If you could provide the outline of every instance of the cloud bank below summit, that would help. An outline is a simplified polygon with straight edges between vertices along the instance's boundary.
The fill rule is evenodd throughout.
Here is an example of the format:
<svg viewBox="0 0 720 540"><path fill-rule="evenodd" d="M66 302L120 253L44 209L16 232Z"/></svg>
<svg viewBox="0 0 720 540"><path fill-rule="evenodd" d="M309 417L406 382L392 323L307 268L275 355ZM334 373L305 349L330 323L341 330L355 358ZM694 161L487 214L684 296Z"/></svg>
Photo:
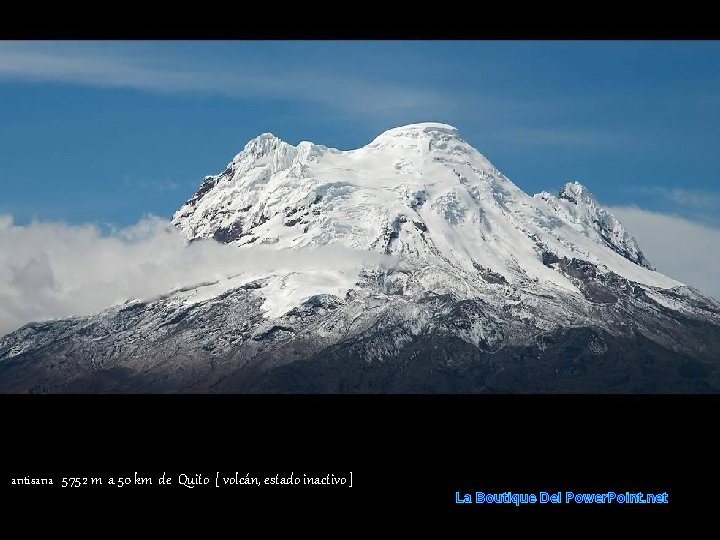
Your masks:
<svg viewBox="0 0 720 540"><path fill-rule="evenodd" d="M659 272L675 278L712 296L716 299L720 299L720 284L717 270L720 266L720 228L701 224L678 216L650 211L631 206L607 207L627 228L636 239L645 254L653 263Z"/></svg>
<svg viewBox="0 0 720 540"><path fill-rule="evenodd" d="M189 245L167 220L151 216L132 226L105 234L95 225L73 225L51 222L36 222L26 225L15 225L11 216L0 214L0 337L29 322L91 314L131 299L147 299L180 288L221 279L243 272L315 269L357 272L364 265L381 263L385 257L375 253L352 251L334 245L293 253L255 247L250 258L248 252L212 241L195 242ZM720 228L700 224L677 216L653 212L630 206L607 207L636 238L643 251L662 273L691 285L716 298L720 298L720 284L717 279L717 269L720 265Z"/></svg>
<svg viewBox="0 0 720 540"><path fill-rule="evenodd" d="M350 250L337 246L329 246L291 253L260 247L253 248L252 257L245 251L209 240L189 244L168 221L154 217L146 218L133 226L104 234L97 226L44 222L36 222L22 226L14 225L12 216L0 215L0 337L29 322L91 314L132 299L147 299L181 288L221 279L244 272L311 270L358 272L364 265L382 263L386 257L379 254Z"/></svg>

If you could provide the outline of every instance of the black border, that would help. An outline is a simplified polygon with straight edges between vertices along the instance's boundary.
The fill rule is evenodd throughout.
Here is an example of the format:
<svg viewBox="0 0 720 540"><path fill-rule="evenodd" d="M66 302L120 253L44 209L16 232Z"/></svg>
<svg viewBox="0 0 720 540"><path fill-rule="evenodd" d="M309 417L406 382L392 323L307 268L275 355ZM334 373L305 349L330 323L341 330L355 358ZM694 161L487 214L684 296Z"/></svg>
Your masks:
<svg viewBox="0 0 720 540"><path fill-rule="evenodd" d="M258 395L1 395L0 410L5 411L1 497L20 506L36 508L41 503L57 509L83 501L87 506L149 501L155 506L192 504L220 507L241 505L251 514L329 512L355 519L372 511L377 518L428 517L439 523L529 519L565 520L595 516L616 525L632 517L651 524L691 518L697 523L710 518L719 476L714 441L718 396L649 396L517 395L513 396L389 395L370 396ZM216 470L266 472L354 472L354 488L344 491L270 491L246 492L210 489L190 491L184 488L62 489L57 484L61 476L119 476L136 471L146 476L202 473L211 477ZM455 504L455 490L493 492L586 491L623 491L668 492L670 504L654 506L499 506ZM54 488L10 485L13 477L55 477Z"/></svg>
<svg viewBox="0 0 720 540"><path fill-rule="evenodd" d="M554 7L546 3L523 5L507 2L480 3L471 7L453 4L430 4L426 6L320 3L284 6L261 3L242 3L230 8L211 4L159 7L129 3L100 5L92 8L76 8L62 3L41 7L21 4L13 5L13 13L0 18L0 39L81 39L104 40L129 39L157 40L170 39L235 39L268 40L303 39L385 40L412 39L486 40L491 39L533 40L542 39L582 40L593 39L720 39L720 28L711 17L691 5L643 8L609 3Z"/></svg>

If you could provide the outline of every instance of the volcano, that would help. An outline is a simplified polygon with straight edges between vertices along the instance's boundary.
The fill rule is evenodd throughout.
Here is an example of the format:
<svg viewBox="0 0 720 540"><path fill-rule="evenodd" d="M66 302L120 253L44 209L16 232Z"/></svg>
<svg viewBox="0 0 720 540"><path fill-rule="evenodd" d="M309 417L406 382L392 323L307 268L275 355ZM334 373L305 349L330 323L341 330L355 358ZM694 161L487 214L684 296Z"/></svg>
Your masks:
<svg viewBox="0 0 720 540"><path fill-rule="evenodd" d="M260 253L282 253L285 260L305 261L295 267L244 271L220 280L168 292L158 299L133 300L93 315L30 324L0 339L0 392L492 393L711 393L720 390L720 303L671 278L657 272L629 231L578 182L567 183L555 194L527 195L461 137L453 126L426 122L387 130L364 147L347 152L303 141L295 147L267 132L250 141L220 174L204 178L200 188L174 215L172 222L190 246L195 242L219 242L251 259ZM332 260L312 254L336 253ZM337 264L338 257L359 263Z"/></svg>

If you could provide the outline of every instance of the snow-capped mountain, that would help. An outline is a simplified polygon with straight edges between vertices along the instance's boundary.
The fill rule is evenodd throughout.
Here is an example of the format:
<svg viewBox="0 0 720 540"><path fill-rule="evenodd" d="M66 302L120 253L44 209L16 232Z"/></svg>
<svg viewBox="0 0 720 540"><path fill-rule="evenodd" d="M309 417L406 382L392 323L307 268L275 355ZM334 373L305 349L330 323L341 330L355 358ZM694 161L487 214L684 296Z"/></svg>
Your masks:
<svg viewBox="0 0 720 540"><path fill-rule="evenodd" d="M671 286L679 284L639 267L651 268L633 238L613 216L600 207L583 185L567 184L557 197L544 193L530 198L492 166L490 162L459 137L455 128L443 124L427 123L394 128L380 135L366 147L344 152L302 141L296 148L267 133L249 142L220 175L207 177L199 191L174 215L174 222L189 239L212 238L246 249L258 243L293 249L339 243L349 248L378 251L407 258L412 265L449 265L472 273L478 264L499 274L512 283L536 279L573 289L572 284L542 263L542 251L549 251L559 256L579 257L604 266L624 276L654 285Z"/></svg>
<svg viewBox="0 0 720 540"><path fill-rule="evenodd" d="M329 248L350 259L364 253L358 266L339 265L318 256L316 265L239 272L228 279L172 292L162 298L113 307L95 316L25 326L0 341L0 388L8 390L233 391L713 391L718 388L717 353L720 349L720 304L654 270L630 233L577 182L567 184L557 193L525 194L461 137L453 126L424 122L388 130L360 149L343 151L307 142L293 146L268 133L251 140L219 175L206 177L197 193L174 214L173 223L189 241L216 241L231 245L251 259L260 253L277 252L291 258Z"/></svg>

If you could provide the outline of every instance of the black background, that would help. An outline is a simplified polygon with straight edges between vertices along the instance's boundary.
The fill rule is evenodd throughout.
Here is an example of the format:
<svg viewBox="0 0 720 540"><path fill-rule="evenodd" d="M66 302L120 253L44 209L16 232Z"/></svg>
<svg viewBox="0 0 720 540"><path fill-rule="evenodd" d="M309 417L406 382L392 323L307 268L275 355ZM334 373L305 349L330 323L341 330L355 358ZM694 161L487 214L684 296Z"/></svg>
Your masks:
<svg viewBox="0 0 720 540"><path fill-rule="evenodd" d="M598 519L606 524L631 517L654 523L692 518L694 523L709 517L718 498L713 495L718 477L713 437L718 400L713 396L181 396L1 396L0 406L4 416L2 482L5 496L19 507L82 508L92 512L122 504L216 512L243 510L246 521L270 514L281 521L292 516L332 515L353 519L407 519L454 523L496 520L511 522L540 518L567 522L567 518ZM203 473L213 480L218 469L224 473L338 473L353 470L354 488L193 488L156 486L158 476ZM669 505L464 505L455 505L455 492L509 492L563 491L586 492L669 492ZM154 486L60 488L62 476L132 476L134 472L154 478ZM11 479L24 476L53 477L53 487L11 486Z"/></svg>

